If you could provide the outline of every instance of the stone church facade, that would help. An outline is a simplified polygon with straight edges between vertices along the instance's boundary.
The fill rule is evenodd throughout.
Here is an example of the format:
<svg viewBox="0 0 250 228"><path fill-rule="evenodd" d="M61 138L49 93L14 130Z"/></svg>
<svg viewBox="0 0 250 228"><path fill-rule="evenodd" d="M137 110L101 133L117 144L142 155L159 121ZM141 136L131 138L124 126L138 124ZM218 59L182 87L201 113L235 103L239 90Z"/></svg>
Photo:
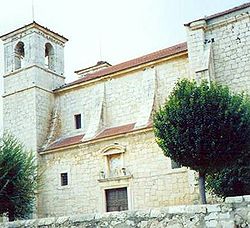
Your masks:
<svg viewBox="0 0 250 228"><path fill-rule="evenodd" d="M153 112L166 100L178 78L188 78L214 80L226 85L235 91L248 91L250 87L250 2L235 8L185 24L187 31L187 42L183 43L113 66L106 62L99 62L94 66L76 71L79 79L65 85L64 68L64 46L67 41L66 38L34 22L0 37L4 43L4 70L3 119L4 129L15 135L30 149L36 152L38 161L44 171L42 188L38 191L37 210L39 217L71 215L78 213L87 213L139 209L172 205L197 203L198 197L194 171L178 165L165 156L155 142L152 123Z"/></svg>

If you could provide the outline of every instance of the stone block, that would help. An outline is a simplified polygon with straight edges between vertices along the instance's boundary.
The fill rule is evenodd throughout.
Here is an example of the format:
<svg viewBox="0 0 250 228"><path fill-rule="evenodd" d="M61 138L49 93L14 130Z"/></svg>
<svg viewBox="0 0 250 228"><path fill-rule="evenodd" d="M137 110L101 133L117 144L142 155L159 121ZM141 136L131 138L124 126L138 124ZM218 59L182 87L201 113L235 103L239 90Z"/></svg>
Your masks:
<svg viewBox="0 0 250 228"><path fill-rule="evenodd" d="M221 212L223 213L227 212L231 212L233 210L231 202L230 204L228 203L226 204L222 204L221 207Z"/></svg>
<svg viewBox="0 0 250 228"><path fill-rule="evenodd" d="M25 223L25 227L36 227L37 223L37 220L36 219L32 219L30 220L26 220Z"/></svg>
<svg viewBox="0 0 250 228"><path fill-rule="evenodd" d="M220 213L218 214L218 218L221 220L225 220L230 218L231 217L229 212L225 212L227 213Z"/></svg>
<svg viewBox="0 0 250 228"><path fill-rule="evenodd" d="M13 222L6 223L5 222L4 227L8 228L6 227L11 228L15 228L24 227L25 225L25 221L15 221Z"/></svg>
<svg viewBox="0 0 250 228"><path fill-rule="evenodd" d="M243 198L244 201L248 203L250 202L250 195L244 195Z"/></svg>
<svg viewBox="0 0 250 228"><path fill-rule="evenodd" d="M56 220L56 218L52 217L48 218L39 219L37 225L40 226L48 226L54 224Z"/></svg>
<svg viewBox="0 0 250 228"><path fill-rule="evenodd" d="M153 228L162 228L166 227L162 224L163 223L156 220L155 219L152 223L151 221L151 225L148 221L148 224L150 224L150 227L149 225L146 227Z"/></svg>
<svg viewBox="0 0 250 228"><path fill-rule="evenodd" d="M187 207L186 205L185 212L186 213L195 214L199 213L197 214L201 213L205 214L206 213L207 205L188 205Z"/></svg>
<svg viewBox="0 0 250 228"><path fill-rule="evenodd" d="M221 211L221 207L220 204L215 204L213 205L207 205L207 211L208 213L213 212L217 212Z"/></svg>
<svg viewBox="0 0 250 228"><path fill-rule="evenodd" d="M234 197L228 197L225 199L225 203L242 203L243 201L243 197L241 196L238 196Z"/></svg>
<svg viewBox="0 0 250 228"><path fill-rule="evenodd" d="M153 218L157 217L161 217L162 214L160 209L156 208L158 209L152 209L150 212L150 217Z"/></svg>
<svg viewBox="0 0 250 228"><path fill-rule="evenodd" d="M149 209L147 210L140 210L136 211L135 216L138 217L144 217L142 218L150 217L150 213L152 211Z"/></svg>
<svg viewBox="0 0 250 228"><path fill-rule="evenodd" d="M242 214L235 214L234 219L236 225L240 227L242 227L243 223L244 225L246 221L245 220L245 219Z"/></svg>
<svg viewBox="0 0 250 228"><path fill-rule="evenodd" d="M206 222L208 220L216 220L218 216L218 213L217 212L214 212L210 213L205 216L205 217Z"/></svg>
<svg viewBox="0 0 250 228"><path fill-rule="evenodd" d="M167 227L170 228L183 228L183 225L179 223L172 224L174 223L170 224L171 223L167 224ZM158 228L156 227L158 226L154 227L154 228Z"/></svg>
<svg viewBox="0 0 250 228"><path fill-rule="evenodd" d="M127 224L121 223L119 223L112 226L114 228L130 228L131 226Z"/></svg>
<svg viewBox="0 0 250 228"><path fill-rule="evenodd" d="M207 228L217 228L217 226L218 222L215 220L208 220L210 221L206 221L206 223L205 223Z"/></svg>
<svg viewBox="0 0 250 228"><path fill-rule="evenodd" d="M9 220L7 214L2 214L4 215L0 215L0 223L8 222Z"/></svg>
<svg viewBox="0 0 250 228"><path fill-rule="evenodd" d="M95 214L82 214L84 215L79 215L71 217L70 220L71 222L75 223L89 221L93 220L95 217L94 218Z"/></svg>
<svg viewBox="0 0 250 228"><path fill-rule="evenodd" d="M65 216L66 217L58 217L56 220L56 224L60 224L59 225L66 223L68 220L69 222L69 217Z"/></svg>
<svg viewBox="0 0 250 228"><path fill-rule="evenodd" d="M221 226L221 228L235 228L235 226L234 221L222 221L219 223Z"/></svg>
<svg viewBox="0 0 250 228"><path fill-rule="evenodd" d="M160 210L162 214L167 214L169 211L169 207L161 207Z"/></svg>
<svg viewBox="0 0 250 228"><path fill-rule="evenodd" d="M140 228L146 228L148 224L148 221L142 221L140 222L136 225Z"/></svg>
<svg viewBox="0 0 250 228"><path fill-rule="evenodd" d="M185 213L186 211L186 206L172 206L168 208L168 213L173 214Z"/></svg>

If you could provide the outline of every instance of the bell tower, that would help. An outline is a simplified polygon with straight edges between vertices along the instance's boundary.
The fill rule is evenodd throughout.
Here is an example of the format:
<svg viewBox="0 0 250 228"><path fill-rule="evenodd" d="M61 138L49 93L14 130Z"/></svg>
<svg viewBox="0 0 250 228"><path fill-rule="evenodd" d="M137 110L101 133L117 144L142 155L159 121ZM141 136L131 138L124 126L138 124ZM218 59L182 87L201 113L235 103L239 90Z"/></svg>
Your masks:
<svg viewBox="0 0 250 228"><path fill-rule="evenodd" d="M67 41L66 38L42 26L35 22L33 22L25 26L15 30L0 37L4 43L4 77L3 112L3 126L4 130L14 135L28 148L37 151L44 141L48 132L49 124L54 101L54 97L53 90L65 84L64 71L64 46Z"/></svg>

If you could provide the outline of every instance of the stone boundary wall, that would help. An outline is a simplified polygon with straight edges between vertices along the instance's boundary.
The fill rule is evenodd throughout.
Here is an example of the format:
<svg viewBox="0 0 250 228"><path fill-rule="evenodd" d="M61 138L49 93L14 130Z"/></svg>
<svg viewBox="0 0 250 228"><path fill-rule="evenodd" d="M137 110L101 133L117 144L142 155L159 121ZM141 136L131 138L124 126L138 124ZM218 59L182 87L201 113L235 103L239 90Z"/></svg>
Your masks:
<svg viewBox="0 0 250 228"><path fill-rule="evenodd" d="M153 209L118 212L114 212L99 214L98 213L92 214L85 214L76 216L64 217L55 217L20 221L0 223L0 228L38 227L40 228L51 227L75 227L96 228L94 227L103 228L136 228L134 227L143 228L179 228L183 227L190 228L203 228L205 227L228 228L249 227L250 223L250 195L245 196L231 197L226 198L225 202L221 204L205 205L191 205L175 206Z"/></svg>

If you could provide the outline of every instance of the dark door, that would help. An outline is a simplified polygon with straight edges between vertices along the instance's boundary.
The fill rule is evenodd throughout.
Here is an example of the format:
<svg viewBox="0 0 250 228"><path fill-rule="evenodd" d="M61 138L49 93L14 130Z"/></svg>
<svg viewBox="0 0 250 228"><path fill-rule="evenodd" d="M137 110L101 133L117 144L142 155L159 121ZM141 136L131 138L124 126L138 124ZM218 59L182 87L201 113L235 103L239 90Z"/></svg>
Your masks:
<svg viewBox="0 0 250 228"><path fill-rule="evenodd" d="M106 195L106 208L107 212L115 211L119 211L128 210L128 203L127 192L127 188L119 188L115 189L109 189L105 191Z"/></svg>

